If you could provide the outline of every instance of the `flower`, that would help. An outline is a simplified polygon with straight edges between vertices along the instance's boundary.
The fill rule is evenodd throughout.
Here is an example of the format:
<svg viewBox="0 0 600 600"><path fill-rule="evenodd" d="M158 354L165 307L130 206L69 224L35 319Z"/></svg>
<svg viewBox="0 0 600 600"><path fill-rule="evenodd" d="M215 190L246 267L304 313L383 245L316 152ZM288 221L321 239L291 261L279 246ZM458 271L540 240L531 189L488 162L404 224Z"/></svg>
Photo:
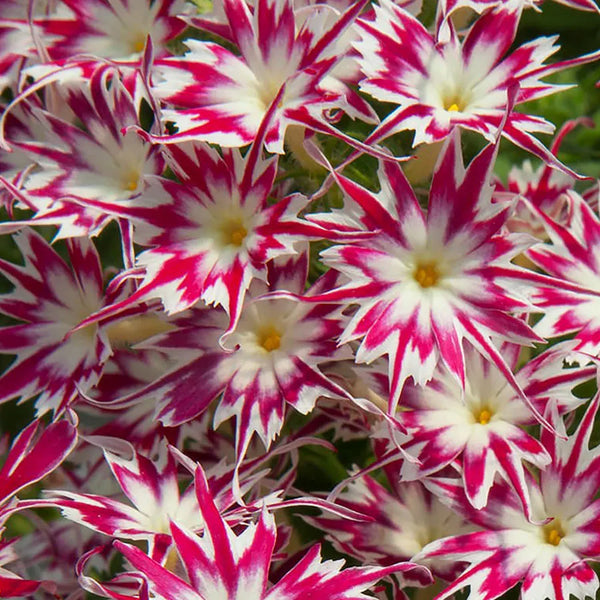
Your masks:
<svg viewBox="0 0 600 600"><path fill-rule="evenodd" d="M208 409L212 401L222 393L214 418L215 427L232 416L236 416L236 450L239 464L255 431L267 448L281 430L287 403L302 413L309 413L320 395L349 398L345 391L320 372L319 364L351 357L347 351L336 349L336 338L343 329L339 306L332 305L318 305L302 302L293 296L273 299L247 298L237 328L225 337L226 350L217 343L226 323L223 313L206 309L196 309L182 316L180 329L165 334L155 342L162 347L171 347L171 338L180 346L201 349L203 354L176 368L122 401L133 402L157 397L156 416L165 426L175 426L189 421ZM304 289L309 259L304 253L298 257L275 261L268 266L269 290L283 290L299 295ZM318 280L306 294L317 294L331 286L336 278L333 272ZM265 286L257 286L257 297Z"/></svg>
<svg viewBox="0 0 600 600"><path fill-rule="evenodd" d="M166 43L177 36L186 26L181 17L185 6L184 0L107 0L63 0L72 12L68 17L46 19L45 28L47 34L63 33L69 31L51 49L51 58L56 61L72 59L78 55L91 55L95 57L120 61L139 60L146 43L147 37L151 37L153 46L158 55L166 55Z"/></svg>
<svg viewBox="0 0 600 600"><path fill-rule="evenodd" d="M35 402L38 416L52 410L58 415L77 398L80 391L86 392L97 382L105 362L110 355L110 348L103 328L94 325L67 336L84 317L98 310L104 301L102 273L99 257L92 242L84 238L67 240L70 267L40 235L28 227L17 234L14 239L25 260L24 267L0 259L0 271L16 286L13 291L0 296L0 310L24 323L0 328L0 352L18 355L13 363L0 377L0 403L18 397L24 400L39 395Z"/></svg>
<svg viewBox="0 0 600 600"><path fill-rule="evenodd" d="M541 245L528 251L527 256L536 264L547 272L565 282L562 288L542 287L536 292L536 302L545 310L545 315L535 328L542 336L553 337L575 332L578 341L577 350L595 355L600 352L600 267L597 260L600 250L600 218L578 193L568 190L565 194L570 204L571 214L567 224L563 225L555 221L531 204L530 209L544 225L552 243Z"/></svg>
<svg viewBox="0 0 600 600"><path fill-rule="evenodd" d="M470 586L472 596L494 600L521 581L521 600L538 600L542 598L594 597L599 587L598 577L587 561L597 560L600 544L597 524L600 511L600 501L595 499L599 482L599 446L590 449L589 443L600 399L596 396L572 436L566 437L564 425L555 418L553 423L563 438L543 430L542 441L553 461L539 474L539 485L530 478L529 482L535 522L526 520L514 491L502 484L492 488L488 507L480 512L467 506L461 487L451 480L441 480L429 486L441 499L487 530L431 542L415 559L437 557L469 562L467 569L434 600L447 598L463 587Z"/></svg>
<svg viewBox="0 0 600 600"><path fill-rule="evenodd" d="M19 187L4 180L5 188L22 201L22 205L35 211L35 215L24 223L60 226L59 237L73 237L85 235L97 235L117 215L118 207L137 197L149 207L165 202L164 191L157 182L165 164L157 150L132 131L122 133L124 128L138 123L136 103L119 79L116 69L102 65L94 70L90 80L62 88L70 120L80 122L75 124L41 108L35 99L29 104L23 101L7 110L6 119L16 105L21 108L22 126L14 126L7 132L13 136L6 140L11 148L28 157L32 165L24 170ZM8 222L2 225L11 231L24 222ZM105 204L99 209L93 205L93 200L100 200Z"/></svg>
<svg viewBox="0 0 600 600"><path fill-rule="evenodd" d="M473 528L464 518L444 505L419 482L399 482L397 468L391 480L391 492L371 477L365 476L354 479L335 501L339 504L370 517L369 521L348 520L333 516L305 517L307 521L324 532L338 550L354 556L364 564L375 563L386 565L402 560L407 560L419 552L430 542L436 539L467 532ZM442 560L433 560L425 563L434 573L447 579L457 571L455 567Z"/></svg>
<svg viewBox="0 0 600 600"><path fill-rule="evenodd" d="M13 496L27 486L41 480L53 471L64 461L74 448L77 442L77 430L66 418L44 426L40 420L34 420L17 435L4 459L4 463L0 469L0 537L4 532L4 524L11 515L23 508L22 504ZM22 578L2 566L18 560L19 556L14 547L19 540L16 538L9 541L0 540L0 597L24 597L34 593L41 586L52 593L57 586L51 581L39 581ZM30 501L30 505L35 505L35 501Z"/></svg>
<svg viewBox="0 0 600 600"><path fill-rule="evenodd" d="M544 447L522 427L535 424L535 419L502 374L469 344L465 349L466 382L464 391L446 367L440 365L434 379L425 386L406 386L402 396L403 410L398 413L397 419L407 430L411 440L404 445L405 450L419 459L419 463L404 462L402 470L402 479L420 478L430 475L459 460L467 498L475 508L481 509L486 505L489 492L497 475L509 483L520 497L526 515L531 516L531 508L526 479L527 475L522 460L544 469L551 459ZM571 389L594 376L596 367L563 369L563 361L572 344L566 347L555 346L526 363L516 374L516 378L527 396L536 407L540 414L544 414L548 402L556 402L561 413L573 411L584 400L573 396ZM516 365L520 348L504 344L500 351L513 370Z"/></svg>
<svg viewBox="0 0 600 600"><path fill-rule="evenodd" d="M224 0L223 5L228 22L230 38L239 47L241 57L215 43L189 39L184 42L190 51L183 56L157 60L153 72L153 93L168 106L163 112L163 121L171 121L178 128L176 133L159 137L160 142L169 143L191 140L201 140L227 147L242 146L253 141L270 106L278 99L264 140L269 152L283 153L284 134L288 124L296 123L329 132L335 132L323 115L325 111L339 109L372 122L377 120L375 113L359 96L330 72L344 55L338 46L339 39L352 23L366 2L356 1L332 24L330 10L314 8L298 28L292 0L257 0L252 13L245 0ZM339 132L338 136L348 139Z"/></svg>
<svg viewBox="0 0 600 600"><path fill-rule="evenodd" d="M574 187L575 180L571 177L547 164L542 164L535 170L530 160L525 160L521 166L514 165L509 172L506 187L498 179L496 186L497 194L515 194L525 198L540 210L555 220L562 221L566 219L568 211L567 197L563 194ZM508 221L506 226L512 231L528 232L542 240L546 240L544 225L533 217L526 203L518 200L514 213ZM593 126L589 119L584 118L567 121L556 134L550 149L553 154L557 155L564 138L578 125Z"/></svg>
<svg viewBox="0 0 600 600"><path fill-rule="evenodd" d="M39 581L24 579L4 568L3 565L16 561L18 557L14 551L13 547L16 540L9 542L0 541L0 597L5 598L29 597L41 586L49 588L49 591L53 591L52 583Z"/></svg>
<svg viewBox="0 0 600 600"><path fill-rule="evenodd" d="M446 143L433 177L426 217L399 166L391 162L381 162L379 170L381 192L374 194L343 176L335 175L348 200L343 211L311 216L311 220L329 227L358 228L376 233L368 242L333 246L322 253L323 262L347 277L348 283L314 297L313 301L347 302L358 306L339 340L341 344L362 338L355 361L368 363L383 355L389 356L390 399L389 412L394 414L405 380L410 376L420 386L430 380L440 359L463 390L466 384L463 339L467 340L488 360L493 362L530 408L536 412L492 340L507 340L522 345L541 340L524 321L510 313L533 310L526 296L535 281L533 275L509 262L532 242L529 236L507 233L501 230L510 213L511 203L491 201L490 177L495 155L495 146L487 146L464 170L458 132Z"/></svg>
<svg viewBox="0 0 600 600"><path fill-rule="evenodd" d="M438 5L438 20L443 16L447 17L454 12L465 8L469 8L479 13L497 6L503 4L506 0L442 0ZM598 7L594 0L555 0L559 3L578 10L598 12ZM537 8L538 4L541 4L543 0L518 0L525 8Z"/></svg>
<svg viewBox="0 0 600 600"><path fill-rule="evenodd" d="M182 180L181 184L167 180L160 181L166 200L157 206L151 205L142 197L133 200L124 207L96 201L93 205L133 221L136 226L135 241L151 248L139 254L134 269L121 273L114 285L125 278L134 277L142 279L139 286L129 297L98 312L79 326L85 326L152 298L160 298L168 314L185 311L201 300L210 305L222 306L230 317L228 330L232 331L239 320L246 291L253 279L266 279L268 261L276 257L296 255L296 243L321 237L325 230L296 216L309 201L301 194L292 194L271 205L268 200L276 173L277 158L262 159L260 139L244 157L237 149L225 149L222 155L205 143L189 143L170 147L173 169Z"/></svg>
<svg viewBox="0 0 600 600"><path fill-rule="evenodd" d="M33 421L19 433L12 444L0 470L0 528L3 523L7 514L3 509L7 508L12 497L23 488L42 479L60 465L67 457L74 448L77 442L77 430L66 418L44 426L39 419Z"/></svg>
<svg viewBox="0 0 600 600"><path fill-rule="evenodd" d="M241 533L235 533L223 519L213 500L202 470L199 466L196 473L196 486L205 527L204 535L200 538L171 521L171 531L181 563L187 575L187 581L174 574L136 548L117 541L115 545L147 582L149 589L157 600L174 600L183 598L194 600L225 597L229 600L300 600L310 595L335 600L361 600L369 597L362 593L371 585L389 574L407 572L425 582L431 580L427 570L411 563L400 563L387 567L354 567L342 569L342 561L321 561L319 544L314 546L273 586L268 583L269 571L276 539L275 521L267 510L263 509L257 523L248 525Z"/></svg>
<svg viewBox="0 0 600 600"><path fill-rule="evenodd" d="M448 20L449 40L434 38L417 19L388 0L383 0L375 9L375 19L358 21L362 39L354 45L362 57L358 59L365 78L360 84L362 90L379 100L396 103L398 107L384 120L367 141L377 141L399 131L410 129L415 131L414 144L431 143L446 138L456 126L476 131L492 142L499 130L512 94L517 86L515 103L520 104L560 91L564 86L542 82L542 78L575 65L598 60L599 52L544 66L544 61L559 49L554 44L557 38L545 37L525 43L502 60L514 40L522 9L522 1L505 2L486 12L472 25L462 43ZM540 117L510 111L502 130L502 135L512 142L571 175L576 175L556 159L532 134L552 132L554 126Z"/></svg>
<svg viewBox="0 0 600 600"><path fill-rule="evenodd" d="M152 460L135 450L132 445L122 439L94 437L94 441L102 445L106 462L131 505L109 497L91 493L82 493L66 490L47 490L43 505L59 508L65 518L113 538L148 541L148 555L161 562L167 557L172 544L169 524L172 519L194 531L202 531L204 523L198 502L200 498L193 482L180 492L180 485L184 481L179 476L177 458L187 466L195 464L188 458L167 447L165 443L157 443L156 459ZM211 488L221 512L230 509L233 501L231 490L231 473L224 474L222 465L211 474ZM232 525L244 520L246 513L239 510L227 516ZM243 486L245 492L259 476L244 477ZM270 501L278 499L276 493Z"/></svg>

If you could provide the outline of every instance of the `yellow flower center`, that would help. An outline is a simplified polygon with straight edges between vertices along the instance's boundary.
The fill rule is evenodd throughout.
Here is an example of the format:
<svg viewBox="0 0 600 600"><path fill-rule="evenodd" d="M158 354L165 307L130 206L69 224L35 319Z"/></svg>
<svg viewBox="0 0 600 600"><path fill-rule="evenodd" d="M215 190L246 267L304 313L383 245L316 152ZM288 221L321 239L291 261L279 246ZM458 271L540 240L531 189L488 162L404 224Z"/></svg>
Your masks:
<svg viewBox="0 0 600 600"><path fill-rule="evenodd" d="M247 235L247 230L239 219L225 222L221 230L225 245L241 246Z"/></svg>
<svg viewBox="0 0 600 600"><path fill-rule="evenodd" d="M437 283L440 276L436 263L432 262L428 262L426 263L420 263L416 266L413 277L422 288L428 288L433 286Z"/></svg>
<svg viewBox="0 0 600 600"><path fill-rule="evenodd" d="M138 53L143 51L145 47L147 37L147 33L140 33L135 38L132 43L132 48L134 53Z"/></svg>
<svg viewBox="0 0 600 600"><path fill-rule="evenodd" d="M258 342L261 347L268 352L271 352L280 348L281 342L281 334L278 330L273 327L271 327L261 332L258 336Z"/></svg>
<svg viewBox="0 0 600 600"><path fill-rule="evenodd" d="M138 189L140 182L140 173L136 170L132 170L132 171L125 173L122 182L123 189L132 192Z"/></svg>
<svg viewBox="0 0 600 600"><path fill-rule="evenodd" d="M561 541L565 536L565 533L560 522L556 519L554 519L548 523L544 527L544 534L545 542L554 546L558 546Z"/></svg>
<svg viewBox="0 0 600 600"><path fill-rule="evenodd" d="M460 112L464 111L467 103L465 101L459 94L454 94L444 99L443 104L444 109L449 112Z"/></svg>
<svg viewBox="0 0 600 600"><path fill-rule="evenodd" d="M486 408L483 408L479 413L477 417L477 421L481 424L485 425L488 424L491 419L492 416L492 412Z"/></svg>

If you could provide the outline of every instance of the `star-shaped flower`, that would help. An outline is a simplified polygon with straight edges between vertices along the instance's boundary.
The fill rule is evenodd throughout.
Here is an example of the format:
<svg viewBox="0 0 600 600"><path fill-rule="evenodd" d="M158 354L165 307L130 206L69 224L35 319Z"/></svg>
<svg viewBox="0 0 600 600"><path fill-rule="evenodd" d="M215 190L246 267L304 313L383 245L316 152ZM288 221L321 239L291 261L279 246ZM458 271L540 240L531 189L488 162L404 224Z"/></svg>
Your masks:
<svg viewBox="0 0 600 600"><path fill-rule="evenodd" d="M365 566L342 569L342 561L321 561L319 544L314 546L275 584L269 584L269 571L276 540L276 529L273 517L265 508L256 523L248 525L241 533L235 533L223 519L212 498L202 471L199 467L195 477L205 529L204 535L200 537L171 522L171 531L181 563L187 575L186 581L154 561L137 548L116 541L115 545L144 577L154 597L158 600L209 600L215 598L226 598L230 600L301 600L309 596L339 600L365 600L370 597L362 593L380 579L393 573L408 572L425 583L431 580L428 571L411 563L398 563L388 567L375 567Z"/></svg>
<svg viewBox="0 0 600 600"><path fill-rule="evenodd" d="M540 473L538 485L530 476L529 483L533 509L534 523L525 518L516 494L503 484L493 487L487 509L476 511L469 507L461 487L453 480L432 481L429 486L441 499L486 530L431 542L416 558L437 557L468 562L470 566L434 600L441 600L470 585L472 596L487 600L498 598L521 581L520 599L525 600L538 600L542 598L595 597L599 585L597 575L587 562L598 560L600 545L598 526L600 502L596 497L600 478L600 460L599 447L590 448L590 440L599 402L596 396L574 433L567 438L563 424L556 417L552 422L563 438L543 430L542 442L551 456L551 463Z"/></svg>
<svg viewBox="0 0 600 600"><path fill-rule="evenodd" d="M367 103L331 72L346 53L338 47L340 38L351 25L365 3L361 1L354 2L332 23L331 11L317 6L305 14L298 26L292 0L257 0L252 10L244 0L223 0L223 7L227 20L226 33L239 48L241 56L215 43L189 39L184 42L190 50L182 57L174 57L156 61L153 73L153 92L168 105L163 112L163 119L175 123L178 132L158 138L169 143L188 140L201 140L229 147L242 146L252 142L271 104L279 98L265 138L266 147L270 152L282 153L286 128L292 123L305 124L322 131L335 132L324 114L339 109L373 123L378 119ZM337 131L339 137L347 138Z"/></svg>
<svg viewBox="0 0 600 600"><path fill-rule="evenodd" d="M36 408L40 415L52 410L58 415L77 398L80 391L86 392L98 381L105 362L110 354L110 347L103 327L94 325L67 336L82 319L101 308L104 301L103 276L99 257L93 244L85 238L70 239L67 244L70 265L38 234L28 227L14 237L26 263L22 267L0 259L0 272L16 285L14 290L0 297L0 311L23 322L0 329L0 352L17 355L16 359L0 378L0 403L16 397L26 400L37 395Z"/></svg>
<svg viewBox="0 0 600 600"><path fill-rule="evenodd" d="M444 138L457 126L478 132L492 142L500 127L514 88L519 87L514 102L520 104L560 91L565 86L543 82L542 78L572 66L597 60L600 55L598 51L577 58L544 65L545 60L557 51L556 38L544 37L525 43L505 57L515 38L523 4L520 0L500 3L477 19L462 41L454 30L452 22L448 21L448 40L432 36L416 18L389 0L383 0L375 8L375 19L360 21L362 40L354 45L361 55L359 61L365 77L360 88L374 98L399 105L382 123L367 141L377 141L399 131L409 129L415 131L414 144L435 142ZM540 117L511 111L502 129L504 137L547 162L574 175L534 137L533 133L552 133L553 125Z"/></svg>
<svg viewBox="0 0 600 600"><path fill-rule="evenodd" d="M465 363L462 339L467 339L484 357L494 363L518 393L534 410L492 339L528 344L541 340L523 320L514 316L515 312L533 310L526 296L534 289L535 276L509 262L532 243L529 236L503 232L502 227L510 214L511 203L491 201L492 189L490 181L496 146L489 145L464 170L458 131L447 143L434 173L426 216L399 165L384 161L379 168L381 191L376 195L341 175L335 177L348 199L344 210L310 217L322 225L346 230L356 228L377 233L368 242L335 246L322 252L323 262L345 275L349 282L312 299L316 301L345 302L358 305L340 339L340 344L363 338L355 361L368 363L383 355L389 356L390 414L394 414L404 381L410 376L418 384L427 383L440 360L464 390L465 384Z"/></svg>

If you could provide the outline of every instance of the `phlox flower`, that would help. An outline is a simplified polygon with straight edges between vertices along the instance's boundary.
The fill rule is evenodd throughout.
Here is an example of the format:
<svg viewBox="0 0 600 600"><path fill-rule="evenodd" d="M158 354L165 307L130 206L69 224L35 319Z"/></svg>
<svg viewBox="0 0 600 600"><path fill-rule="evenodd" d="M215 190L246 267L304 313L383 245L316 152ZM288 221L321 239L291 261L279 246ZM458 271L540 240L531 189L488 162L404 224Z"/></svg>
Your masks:
<svg viewBox="0 0 600 600"><path fill-rule="evenodd" d="M354 567L342 569L342 561L321 561L319 545L314 545L277 583L269 584L269 570L276 541L276 527L272 515L263 508L257 523L249 524L243 531L234 533L221 515L212 498L203 473L199 467L196 474L196 486L199 496L199 504L205 524L204 534L201 538L171 521L171 531L177 550L179 560L187 575L185 580L150 558L139 549L116 541L115 545L147 582L150 591L157 600L206 600L214 598L227 598L231 600L299 600L310 596L328 598L332 600L361 600L369 598L362 592L383 577L395 573L409 573L425 583L431 579L426 569L409 563L400 563L385 567Z"/></svg>
<svg viewBox="0 0 600 600"><path fill-rule="evenodd" d="M241 57L215 43L188 39L184 43L190 49L184 56L157 60L153 69L153 93L167 105L163 112L163 121L172 121L177 129L176 133L159 138L163 143L197 139L229 147L245 145L253 141L270 105L278 98L277 105L265 137L265 145L270 152L283 153L284 134L288 125L296 123L327 132L335 131L322 113L339 109L368 121L376 122L376 115L366 102L330 72L344 54L338 46L339 39L353 22L365 2L355 2L332 24L330 9L311 9L301 26L297 26L292 0L257 0L252 12L244 0L223 0L223 6L228 22L228 33L241 52Z"/></svg>
<svg viewBox="0 0 600 600"><path fill-rule="evenodd" d="M46 86L46 99L51 98L57 90L47 86L52 83L68 87L75 82L86 83L97 69L108 65L119 70L124 84L139 104L143 99L153 102L149 97L147 84L149 67L153 57L168 55L167 44L186 28L185 13L192 9L192 5L183 0L47 0L43 3L35 1L17 11L8 9L18 17L4 20L1 16L4 5L0 9L0 48L6 48L6 54L0 57L0 82L11 86L17 102ZM60 99L53 107L57 114L63 110Z"/></svg>
<svg viewBox="0 0 600 600"><path fill-rule="evenodd" d="M97 384L83 395L76 411L89 427L82 427L86 435L115 437L127 440L139 451L152 455L157 445L164 439L178 448L185 438L208 440L214 434L206 424L202 425L197 421L189 427L167 428L154 418L156 400L148 397L145 401L130 403L122 399L149 385L168 372L202 354L203 349L184 347L175 341L171 347L167 347L160 335L185 326L187 322L182 314L168 317L164 313L151 311L145 306L139 310L135 310L133 315L110 323L105 328L113 353L104 365L102 376Z"/></svg>
<svg viewBox="0 0 600 600"><path fill-rule="evenodd" d="M318 368L321 363L350 358L348 350L336 348L336 339L344 327L339 307L333 304L322 305L302 302L295 298L255 299L248 297L235 330L226 337L227 350L217 343L227 322L223 312L206 309L196 309L189 315L183 315L180 329L162 335L155 343L168 348L174 343L187 347L202 348L203 354L173 370L146 387L122 400L130 403L151 397L157 399L155 416L167 426L175 426L191 420L208 409L214 399L223 394L214 415L215 427L232 416L236 416L236 449L239 463L242 459L255 431L267 448L281 430L287 403L304 414L310 412L320 395L349 398L345 391L327 378ZM285 260L281 259L270 264L268 270L269 290L283 290L299 296L304 291L308 262L306 254ZM335 274L331 272L320 279L307 291L307 295L317 294L333 285ZM267 287L256 284L257 295Z"/></svg>
<svg viewBox="0 0 600 600"><path fill-rule="evenodd" d="M22 508L14 496L25 487L42 479L53 471L66 459L77 443L77 430L68 420L64 419L45 426L38 420L33 421L18 434L5 457L0 473L0 538L4 531L4 522L15 512ZM52 591L56 586L51 582L25 579L6 569L2 566L19 560L19 555L15 550L16 539L8 541L0 540L0 597L24 597L34 593L41 585Z"/></svg>
<svg viewBox="0 0 600 600"><path fill-rule="evenodd" d="M298 213L306 207L308 199L299 194L292 194L271 205L268 201L277 170L277 157L263 159L260 140L244 157L237 149L225 149L221 154L203 142L170 146L171 166L183 183L164 180L160 182L167 200L156 206L149 206L144 197L133 199L126 206L94 201L94 206L132 220L135 224L135 242L152 247L137 256L135 268L120 275L117 281L131 277L142 279L135 292L121 302L106 308L84 324L115 314L142 301L159 297L168 313L182 312L201 300L210 305L222 306L230 317L229 330L234 328L240 316L245 294L252 280L266 278L268 261L277 257L297 254L296 244L320 237L326 233L323 229L298 217Z"/></svg>
<svg viewBox="0 0 600 600"><path fill-rule="evenodd" d="M509 174L506 188L501 184L497 183L497 191L501 194L515 194L527 199L556 221L563 221L568 213L568 206L567 197L562 194L573 188L574 182L572 178L560 171L551 168L547 165L541 165L535 170L530 160L525 160L521 166L514 165ZM529 233L544 240L546 236L544 227L537 219L533 217L527 205L518 198L514 213L507 222L506 227L511 231Z"/></svg>
<svg viewBox="0 0 600 600"><path fill-rule="evenodd" d="M500 372L468 344L465 350L466 381L464 391L446 367L441 365L431 381L424 387L412 385L405 386L402 397L402 409L396 417L406 429L411 439L404 445L405 450L419 459L419 463L404 462L401 475L404 480L424 477L438 471L459 458L466 497L479 510L486 505L489 492L497 475L511 484L520 498L526 514L531 517L531 508L523 460L543 469L550 461L550 456L540 442L523 428L535 424L535 418ZM566 348L554 347L525 364L516 374L516 378L526 395L537 408L540 414L544 414L548 400L556 402L561 413L573 410L584 401L575 397L571 390L577 385L593 377L595 367L563 369L563 360L572 344ZM520 348L503 345L502 353L510 367L515 370Z"/></svg>
<svg viewBox="0 0 600 600"><path fill-rule="evenodd" d="M469 562L467 569L434 600L443 600L468 585L471 589L471 597L488 600L497 598L522 581L520 599L525 600L555 599L595 597L599 584L597 575L587 562L598 560L600 544L597 525L600 511L600 501L596 499L599 475L599 447L590 448L590 440L599 402L596 396L574 433L567 438L562 424L555 418L554 423L563 439L545 430L541 433L542 441L551 457L551 462L539 475L539 484L529 477L534 521L527 521L515 492L502 483L492 488L488 505L484 510L476 511L471 508L456 480L438 480L427 484L441 499L486 530L431 542L415 559L436 557Z"/></svg>
<svg viewBox="0 0 600 600"><path fill-rule="evenodd" d="M35 44L32 38L30 25L26 20L6 19L0 17L0 90L10 88L16 89L22 67L33 57L36 57Z"/></svg>
<svg viewBox="0 0 600 600"><path fill-rule="evenodd" d="M100 381L86 395L83 402L78 406L78 413L87 415L85 421L93 424L102 423L99 427L93 426L91 430L86 431L86 435L117 437L127 440L139 451L145 451L150 455L157 444L165 437L177 448L186 436L209 436L214 432L203 430L186 431L179 428L167 428L153 418L155 410L155 399L149 398L145 401L134 403L120 402L121 399L150 384L183 362L174 359L171 353L152 348L148 350L138 345L133 347L116 349L110 359L106 362ZM108 327L108 335L114 350L114 327ZM131 319L133 327L143 326L138 317ZM125 323L131 320L127 319L116 324Z"/></svg>
<svg viewBox="0 0 600 600"><path fill-rule="evenodd" d="M71 598L75 600L81 598L83 593L74 568L82 555L98 546L104 541L96 532L79 527L66 520L60 519L48 522L28 511L27 516L34 529L15 540L14 549L16 561L12 568L23 577L42 581L42 590L51 591L53 597ZM104 562L98 561L96 567L109 570L108 552L103 553ZM25 598L48 597L39 593Z"/></svg>
<svg viewBox="0 0 600 600"><path fill-rule="evenodd" d="M441 0L438 4L438 19L444 16L446 17L458 10L468 8L480 13L488 9L490 9L502 4L506 0ZM555 0L559 3L578 10L599 12L598 5L592 0ZM544 0L519 0L525 8L537 8Z"/></svg>
<svg viewBox="0 0 600 600"><path fill-rule="evenodd" d="M341 505L370 517L369 521L347 520L335 516L305 517L308 522L326 532L326 536L339 551L349 554L364 563L392 564L401 560L408 560L423 549L431 541L449 536L464 533L472 529L464 517L445 506L419 482L399 482L397 467L391 479L391 492L369 475L354 478L335 501ZM450 580L452 572L456 574L456 567L442 560L425 561L424 564L436 574Z"/></svg>
<svg viewBox="0 0 600 600"><path fill-rule="evenodd" d="M368 139L375 141L406 129L415 130L414 145L442 140L457 126L478 132L491 142L500 128L513 88L518 87L514 103L520 104L560 91L564 86L542 82L542 78L572 66L596 60L600 56L599 52L547 65L543 63L559 49L554 43L557 38L545 37L525 43L503 59L515 39L523 2L513 0L499 4L479 17L461 41L448 20L449 40L433 37L418 20L389 0L383 0L375 9L375 19L359 21L362 39L354 45L362 57L358 59L365 78L361 83L361 89L377 99L399 105ZM533 133L552 133L553 125L540 117L511 111L502 130L504 137L550 164L572 173L534 137Z"/></svg>
<svg viewBox="0 0 600 600"><path fill-rule="evenodd" d="M1 192L9 217L13 214L13 206L17 200L16 196L10 193L6 188L20 189L29 171L35 168L48 168L52 170L54 165L51 160L46 162L42 157L38 158L39 162L34 163L30 155L25 151L12 146L9 152L0 152L0 182L5 185ZM38 120L32 117L32 110L24 103L13 107L11 111L7 113L7 107L3 104L0 111L3 115L4 133L5 138L24 141L29 141L46 138L47 130ZM37 106L41 108L41 103L37 102Z"/></svg>
<svg viewBox="0 0 600 600"><path fill-rule="evenodd" d="M158 56L167 54L166 43L177 36L186 26L182 18L186 4L183 0L86 0L62 0L62 4L66 5L71 12L68 16L61 18L48 18L43 25L47 35L62 34L49 51L51 59L55 61L68 60L83 55L116 61L139 61L149 35L152 40L153 48Z"/></svg>
<svg viewBox="0 0 600 600"><path fill-rule="evenodd" d="M18 560L18 556L15 552L13 547L16 540L8 542L0 541L0 598L6 598L29 597L44 583L42 582L23 578L5 568L4 565L7 565Z"/></svg>
<svg viewBox="0 0 600 600"><path fill-rule="evenodd" d="M37 395L36 408L38 416L52 410L58 415L77 398L80 391L86 392L96 383L110 354L110 347L103 328L94 325L67 336L72 329L86 316L100 309L104 301L103 278L99 257L93 244L85 238L68 240L67 245L70 267L42 237L27 227L13 237L26 263L22 267L0 259L0 271L15 287L13 291L0 296L0 309L3 313L21 321L21 324L7 326L0 329L0 352L17 355L15 360L0 377L0 403L17 397L24 401Z"/></svg>
<svg viewBox="0 0 600 600"><path fill-rule="evenodd" d="M543 240L547 238L544 226L538 219L534 217L528 207L529 202L556 221L563 222L567 220L570 208L568 198L564 193L574 188L576 179L561 171L557 170L546 164L541 164L535 169L530 160L526 160L520 165L513 165L507 177L506 186L498 179L496 183L496 190L499 195L514 194L519 196L514 212L505 225L510 231L527 232ZM556 156L567 134L580 125L589 127L593 126L593 122L586 118L568 120L559 130L553 140L549 150Z"/></svg>
<svg viewBox="0 0 600 600"><path fill-rule="evenodd" d="M315 298L319 301L345 302L358 305L340 339L341 344L362 338L355 361L368 363L383 355L389 356L390 413L394 414L404 381L410 376L419 386L431 379L437 364L441 361L464 390L465 386L465 363L462 339L467 340L488 360L495 364L521 397L525 398L520 386L492 340L528 344L541 340L524 321L510 313L533 309L525 296L535 279L527 272L509 262L532 243L529 236L504 233L501 229L510 213L511 203L491 202L490 176L495 154L494 146L488 146L464 170L459 136L457 132L447 143L434 173L426 216L399 166L391 162L382 162L379 169L380 193L374 194L343 176L335 176L348 199L344 210L310 217L325 226L377 232L368 242L335 246L322 252L323 262L347 277L348 282Z"/></svg>
<svg viewBox="0 0 600 600"><path fill-rule="evenodd" d="M24 3L18 0L4 0L0 7L0 91L9 88L16 91L22 83L21 76L24 68L39 62L51 52L54 47L64 42L68 32L66 28L57 27L52 31L48 31L48 22L61 22L72 20L73 14L64 2L57 3L53 0L42 0L31 3Z"/></svg>
<svg viewBox="0 0 600 600"><path fill-rule="evenodd" d="M156 148L147 143L133 131L122 133L123 129L139 122L137 104L119 80L117 70L104 66L96 68L88 81L60 89L71 117L69 122L38 106L36 101L26 104L25 99L19 103L22 126L13 125L5 131L12 136L3 140L21 155L25 154L35 167L25 169L18 186L5 180L4 186L20 200L23 207L32 209L35 214L29 221L33 224L51 224L60 227L58 237L69 237L98 234L107 223L117 216L111 209L114 205L125 204L134 197L141 197L148 207L166 201L164 189L156 183L165 165ZM104 210L99 210L88 203L101 199L109 206ZM18 223L6 222L3 229L14 229Z"/></svg>
<svg viewBox="0 0 600 600"><path fill-rule="evenodd" d="M536 301L545 310L545 315L535 327L536 331L545 336L552 337L573 333L578 341L577 349L597 356L600 350L600 219L594 210L574 191L566 192L571 208L570 217L567 224L560 224L531 205L531 209L536 217L543 223L551 242L529 250L527 256L537 265L548 273L565 281L565 285L560 289L545 287L538 289Z"/></svg>
<svg viewBox="0 0 600 600"><path fill-rule="evenodd" d="M204 525L194 482L182 489L175 452L169 451L164 443L157 445L157 460L152 460L137 451L128 442L114 438L99 438L91 438L103 446L105 459L112 473L129 502L125 503L113 498L91 493L82 493L66 490L47 490L44 505L59 508L65 518L111 537L132 540L146 540L148 544L148 554L158 561L164 560L172 543L168 520L173 519L191 530L201 531ZM231 477L225 477L218 471L211 473L211 488L220 512L230 508L233 501L231 490ZM235 524L244 518L245 512L229 515L230 523ZM255 481L256 477L244 477L242 484L245 492Z"/></svg>
<svg viewBox="0 0 600 600"><path fill-rule="evenodd" d="M42 479L56 469L67 457L74 448L77 442L77 430L66 418L45 426L38 420L33 421L18 434L4 459L0 474L0 533L9 507L13 508L11 501L14 495L25 487Z"/></svg>

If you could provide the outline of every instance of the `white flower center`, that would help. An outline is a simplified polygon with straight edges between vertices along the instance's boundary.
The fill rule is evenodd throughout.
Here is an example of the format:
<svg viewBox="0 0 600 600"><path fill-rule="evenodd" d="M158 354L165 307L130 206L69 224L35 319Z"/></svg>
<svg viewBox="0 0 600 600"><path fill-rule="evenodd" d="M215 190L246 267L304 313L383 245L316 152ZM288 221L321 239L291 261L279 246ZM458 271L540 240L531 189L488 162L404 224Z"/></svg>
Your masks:
<svg viewBox="0 0 600 600"><path fill-rule="evenodd" d="M257 91L260 102L263 104L265 112L267 110L277 95L284 81L281 81L268 79L261 82ZM278 108L282 107L284 103L285 91L278 104Z"/></svg>
<svg viewBox="0 0 600 600"><path fill-rule="evenodd" d="M232 347L239 346L240 353L236 353L237 357L247 365L254 363L258 366L270 365L273 360L277 360L290 352L290 345L294 346L294 353L298 355L302 351L296 344L293 328L297 322L294 317L294 312L298 305L297 303L286 299L253 302L245 308L237 328L229 339L228 344Z"/></svg>
<svg viewBox="0 0 600 600"><path fill-rule="evenodd" d="M420 88L420 99L425 104L442 109L450 113L468 113L475 105L479 106L480 94L475 89L481 81L487 76L487 71L478 68L477 61L465 64L462 54L459 48L446 47L442 52L433 52L427 67L427 77L422 82Z"/></svg>

